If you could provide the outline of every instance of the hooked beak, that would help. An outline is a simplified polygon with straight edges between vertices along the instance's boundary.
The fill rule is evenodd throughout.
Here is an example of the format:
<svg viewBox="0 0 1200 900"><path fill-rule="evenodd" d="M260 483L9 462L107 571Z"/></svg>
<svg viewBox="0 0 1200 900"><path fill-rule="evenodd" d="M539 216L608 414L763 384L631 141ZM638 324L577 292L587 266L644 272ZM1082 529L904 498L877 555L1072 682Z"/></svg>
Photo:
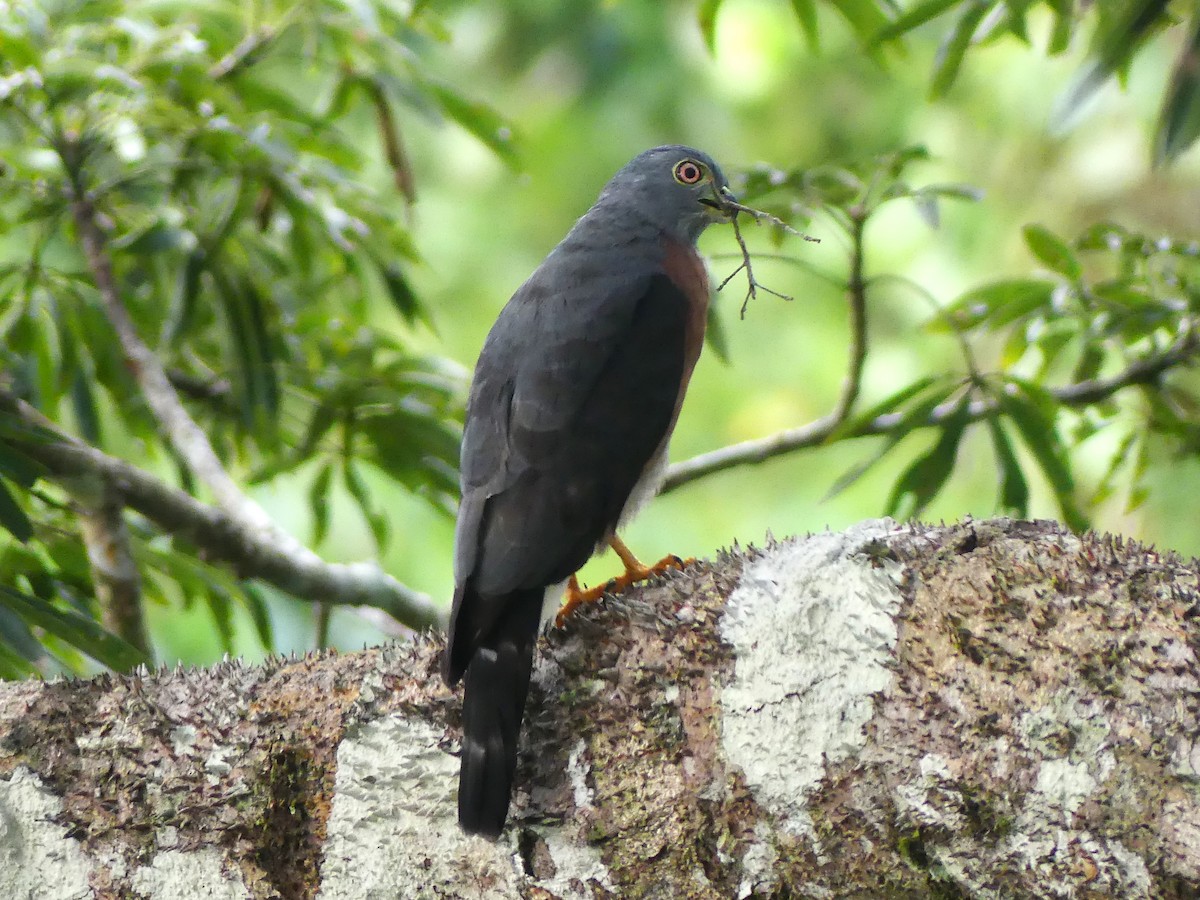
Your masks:
<svg viewBox="0 0 1200 900"><path fill-rule="evenodd" d="M698 200L712 211L708 214L713 218L726 221L732 220L737 212L736 208L729 206L725 201L736 203L738 199L727 186L721 186L716 198L703 197Z"/></svg>

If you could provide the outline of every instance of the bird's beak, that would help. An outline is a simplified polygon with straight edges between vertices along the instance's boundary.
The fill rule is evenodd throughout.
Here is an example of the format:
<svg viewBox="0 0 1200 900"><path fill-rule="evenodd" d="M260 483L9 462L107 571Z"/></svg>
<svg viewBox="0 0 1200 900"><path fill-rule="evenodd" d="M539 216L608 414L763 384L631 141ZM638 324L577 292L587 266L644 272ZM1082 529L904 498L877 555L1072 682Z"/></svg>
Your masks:
<svg viewBox="0 0 1200 900"><path fill-rule="evenodd" d="M699 202L709 208L709 215L715 219L725 221L733 220L738 210L728 204L737 202L737 198L727 186L723 186L718 189L717 197L711 198L700 198Z"/></svg>

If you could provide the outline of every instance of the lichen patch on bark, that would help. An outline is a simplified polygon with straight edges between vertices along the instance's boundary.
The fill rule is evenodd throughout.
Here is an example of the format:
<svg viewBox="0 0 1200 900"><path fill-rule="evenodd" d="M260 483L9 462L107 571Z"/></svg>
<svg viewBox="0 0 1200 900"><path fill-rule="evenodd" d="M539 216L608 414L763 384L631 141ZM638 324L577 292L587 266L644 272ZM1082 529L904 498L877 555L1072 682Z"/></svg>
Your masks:
<svg viewBox="0 0 1200 900"><path fill-rule="evenodd" d="M863 552L895 532L895 522L867 522L840 534L821 534L776 544L744 568L735 590L729 597L719 627L720 638L730 645L736 661L733 676L720 690L721 740L726 759L740 769L753 795L793 834L812 834L813 826L806 809L807 795L822 782L828 764L855 756L866 742L864 727L873 714L873 695L888 686L897 631L894 618L902 599L895 582L901 567L892 560L874 560Z"/></svg>

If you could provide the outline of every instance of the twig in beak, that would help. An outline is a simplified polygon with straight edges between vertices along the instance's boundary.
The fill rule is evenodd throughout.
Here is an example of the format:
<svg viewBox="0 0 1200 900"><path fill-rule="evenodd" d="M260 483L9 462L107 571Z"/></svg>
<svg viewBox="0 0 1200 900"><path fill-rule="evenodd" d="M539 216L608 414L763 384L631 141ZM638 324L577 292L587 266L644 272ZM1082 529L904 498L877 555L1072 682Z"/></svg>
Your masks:
<svg viewBox="0 0 1200 900"><path fill-rule="evenodd" d="M737 213L744 212L754 218L757 224L766 221L790 233L802 237L805 241L819 242L818 238L801 233L773 215L741 204L725 193L720 193L719 198L720 208L730 213L730 221L743 258L742 263L722 281L716 291L722 290L743 268L747 274L748 289L740 309L739 318L744 319L750 300L756 297L759 290L790 302L794 297L776 291L761 284L754 277L749 252L737 221Z"/></svg>

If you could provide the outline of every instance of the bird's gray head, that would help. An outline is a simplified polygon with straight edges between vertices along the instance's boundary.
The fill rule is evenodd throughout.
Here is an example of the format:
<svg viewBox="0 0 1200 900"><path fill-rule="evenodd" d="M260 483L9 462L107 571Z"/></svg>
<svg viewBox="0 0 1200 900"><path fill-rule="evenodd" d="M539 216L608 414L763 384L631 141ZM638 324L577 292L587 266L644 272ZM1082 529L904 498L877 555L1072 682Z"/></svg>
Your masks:
<svg viewBox="0 0 1200 900"><path fill-rule="evenodd" d="M730 216L719 201L723 197L731 197L726 177L715 161L702 151L682 145L665 145L643 152L618 171L601 192L597 205L622 207L644 221L648 221L680 240L694 243L706 226L716 221L728 221Z"/></svg>

